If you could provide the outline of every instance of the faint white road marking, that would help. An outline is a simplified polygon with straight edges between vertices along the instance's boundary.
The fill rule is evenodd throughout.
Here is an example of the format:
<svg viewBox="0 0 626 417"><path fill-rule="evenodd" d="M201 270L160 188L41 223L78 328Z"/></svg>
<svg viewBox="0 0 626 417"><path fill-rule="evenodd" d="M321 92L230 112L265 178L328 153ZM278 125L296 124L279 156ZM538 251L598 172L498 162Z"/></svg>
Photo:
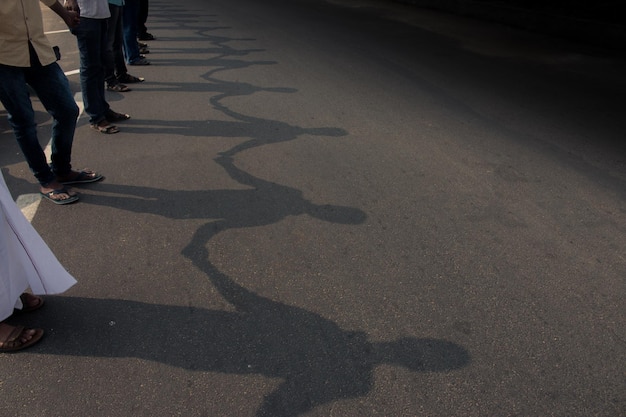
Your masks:
<svg viewBox="0 0 626 417"><path fill-rule="evenodd" d="M24 194L19 196L18 197L16 203L28 221L31 222L34 217L41 200L41 196L38 194Z"/></svg>

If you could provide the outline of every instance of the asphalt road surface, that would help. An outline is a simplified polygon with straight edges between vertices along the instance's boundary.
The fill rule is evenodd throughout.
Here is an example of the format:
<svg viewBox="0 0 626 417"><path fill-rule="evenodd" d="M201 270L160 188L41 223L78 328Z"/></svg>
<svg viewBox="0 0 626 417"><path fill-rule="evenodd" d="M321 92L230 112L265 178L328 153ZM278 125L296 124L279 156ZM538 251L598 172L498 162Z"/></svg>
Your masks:
<svg viewBox="0 0 626 417"><path fill-rule="evenodd" d="M107 93L112 109L133 115L115 136L92 131L82 114L74 143L73 166L93 168L107 175L104 182L78 188L82 201L65 207L38 200L36 185L17 147L4 113L0 109L0 167L11 190L51 248L79 283L65 294L49 297L43 310L9 320L46 329L46 338L30 350L0 357L0 416L389 416L626 416L626 64L609 51L485 23L385 2L352 0L152 0L148 27L158 39L150 43L152 66L128 68L132 74L147 78L128 93ZM58 18L46 10L46 28L64 56L60 62L79 101L77 43ZM49 139L50 118L35 99L42 144Z"/></svg>

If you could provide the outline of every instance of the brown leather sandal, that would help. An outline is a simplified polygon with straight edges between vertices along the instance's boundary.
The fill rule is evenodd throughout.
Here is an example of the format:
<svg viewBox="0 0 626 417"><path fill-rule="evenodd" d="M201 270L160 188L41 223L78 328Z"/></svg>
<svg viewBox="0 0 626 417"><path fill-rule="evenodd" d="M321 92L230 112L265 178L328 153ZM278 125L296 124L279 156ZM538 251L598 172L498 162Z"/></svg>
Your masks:
<svg viewBox="0 0 626 417"><path fill-rule="evenodd" d="M0 341L0 352L12 352L21 350L31 346L38 342L42 337L44 333L43 329L27 329L23 326L15 326L9 335L2 341ZM28 336L32 337L28 340L24 341Z"/></svg>
<svg viewBox="0 0 626 417"><path fill-rule="evenodd" d="M25 313L31 312L40 309L44 304L44 298L28 293L22 293L20 297L23 307L19 311Z"/></svg>

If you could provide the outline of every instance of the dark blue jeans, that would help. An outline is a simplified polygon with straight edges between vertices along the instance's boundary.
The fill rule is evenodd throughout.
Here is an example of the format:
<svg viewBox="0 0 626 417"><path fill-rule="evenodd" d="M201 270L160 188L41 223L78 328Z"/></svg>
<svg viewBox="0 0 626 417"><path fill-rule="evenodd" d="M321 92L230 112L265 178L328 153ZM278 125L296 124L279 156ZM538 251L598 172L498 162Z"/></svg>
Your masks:
<svg viewBox="0 0 626 417"><path fill-rule="evenodd" d="M81 17L80 23L76 28L72 29L72 33L76 36L77 40L80 59L80 82L85 111L89 116L91 124L97 124L105 119L105 114L110 107L105 98L105 74L104 70L106 38L107 34L107 23L106 19L94 19Z"/></svg>
<svg viewBox="0 0 626 417"><path fill-rule="evenodd" d="M124 51L127 63L132 63L140 59L140 53L137 38L138 34L137 27L137 23L139 8L139 0L126 0L123 9L123 17L122 21L123 27Z"/></svg>
<svg viewBox="0 0 626 417"><path fill-rule="evenodd" d="M79 110L70 90L69 83L63 72L56 62L50 65L24 68L0 65L0 100L8 113L8 119L20 147L31 170L41 185L45 185L54 180L56 175L65 175L71 171L71 152L75 129ZM38 138L34 112L30 98L28 84L33 89L46 109L53 118L51 145L52 149L51 164L49 166Z"/></svg>
<svg viewBox="0 0 626 417"><path fill-rule="evenodd" d="M107 20L107 39L105 47L105 80L108 85L113 85L117 83L116 76L127 74L127 69L124 58L123 51L122 10L124 6L109 4L109 8L111 15Z"/></svg>

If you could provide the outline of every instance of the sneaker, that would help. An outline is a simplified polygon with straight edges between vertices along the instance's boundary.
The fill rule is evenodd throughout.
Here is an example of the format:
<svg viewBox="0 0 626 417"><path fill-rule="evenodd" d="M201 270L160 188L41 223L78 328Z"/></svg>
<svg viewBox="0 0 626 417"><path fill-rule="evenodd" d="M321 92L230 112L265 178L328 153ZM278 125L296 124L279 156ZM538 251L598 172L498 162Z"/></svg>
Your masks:
<svg viewBox="0 0 626 417"><path fill-rule="evenodd" d="M140 48L147 47L148 47L148 44L144 42L138 42L138 44Z"/></svg>
<svg viewBox="0 0 626 417"><path fill-rule="evenodd" d="M156 38L151 34L147 32L146 33L140 34L138 37L139 40L144 41L156 40Z"/></svg>
<svg viewBox="0 0 626 417"><path fill-rule="evenodd" d="M150 53L149 49L146 47L140 47L139 50L140 54L146 54Z"/></svg>
<svg viewBox="0 0 626 417"><path fill-rule="evenodd" d="M150 61L148 60L144 57L141 57L133 61L128 64L135 66L141 66L150 65Z"/></svg>

